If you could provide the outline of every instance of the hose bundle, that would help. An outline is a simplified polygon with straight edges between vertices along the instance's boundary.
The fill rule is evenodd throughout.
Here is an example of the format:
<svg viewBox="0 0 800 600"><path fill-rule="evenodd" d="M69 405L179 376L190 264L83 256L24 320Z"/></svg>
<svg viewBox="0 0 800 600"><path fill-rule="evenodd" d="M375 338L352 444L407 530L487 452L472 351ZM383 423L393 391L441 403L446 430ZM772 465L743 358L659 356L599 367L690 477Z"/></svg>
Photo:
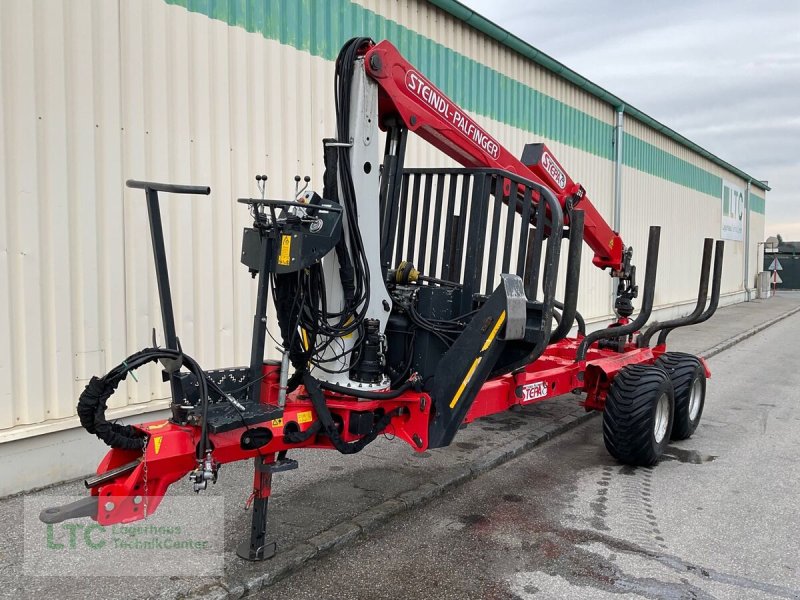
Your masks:
<svg viewBox="0 0 800 600"><path fill-rule="evenodd" d="M370 38L358 37L350 40L344 45L336 60L334 87L337 138L328 141L326 163L326 187L331 194L330 200L337 199L344 211L345 225L343 234L336 247L343 302L342 307L329 305L325 293L325 272L317 265L299 274L298 287L298 307L291 315L290 332L302 327L307 334L310 345L306 348L307 362L321 370L332 373L344 373L357 363L364 337L363 328L370 302L370 270L358 217L358 199L353 179L350 152L352 89L357 60L372 43ZM354 334L356 338L354 346L347 349L337 347L341 340Z"/></svg>
<svg viewBox="0 0 800 600"><path fill-rule="evenodd" d="M81 424L86 431L95 435L109 446L115 448L133 450L142 448L144 441L142 434L133 427L110 422L105 419L108 398L115 392L118 385L125 377L115 380L93 376L79 397L77 411Z"/></svg>
<svg viewBox="0 0 800 600"><path fill-rule="evenodd" d="M203 420L200 451L204 454L207 444L206 418L208 405L208 380L206 374L195 360L178 350L159 348L147 348L130 356L102 377L92 377L80 396L77 405L77 412L82 426L90 433L95 435L112 448L133 450L142 449L146 438L144 433L133 427L110 422L105 417L108 399L113 395L120 383L126 379L128 374L149 363L161 360L169 361L176 371L183 365L197 378L200 389L200 397L203 403Z"/></svg>
<svg viewBox="0 0 800 600"><path fill-rule="evenodd" d="M317 415L321 428L331 441L336 450L343 454L354 454L359 452L365 447L376 439L378 435L384 431L394 417L401 413L401 409L397 408L388 412L378 419L369 433L354 442L345 442L342 438L327 405L324 394L320 386L320 382L306 372L303 381Z"/></svg>

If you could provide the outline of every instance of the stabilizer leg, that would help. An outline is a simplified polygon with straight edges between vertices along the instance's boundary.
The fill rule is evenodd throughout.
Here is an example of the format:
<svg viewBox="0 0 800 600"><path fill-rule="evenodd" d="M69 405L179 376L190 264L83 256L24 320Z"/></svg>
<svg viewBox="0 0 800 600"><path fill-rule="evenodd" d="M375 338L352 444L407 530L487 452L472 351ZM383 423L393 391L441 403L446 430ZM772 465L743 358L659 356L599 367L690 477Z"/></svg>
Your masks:
<svg viewBox="0 0 800 600"><path fill-rule="evenodd" d="M252 525L249 540L245 540L238 545L236 551L238 556L248 561L259 561L271 558L276 554L276 542L267 540L268 536L267 525L269 497L271 493L272 471L271 466L274 462L275 454L262 455L254 458L254 481L252 507Z"/></svg>

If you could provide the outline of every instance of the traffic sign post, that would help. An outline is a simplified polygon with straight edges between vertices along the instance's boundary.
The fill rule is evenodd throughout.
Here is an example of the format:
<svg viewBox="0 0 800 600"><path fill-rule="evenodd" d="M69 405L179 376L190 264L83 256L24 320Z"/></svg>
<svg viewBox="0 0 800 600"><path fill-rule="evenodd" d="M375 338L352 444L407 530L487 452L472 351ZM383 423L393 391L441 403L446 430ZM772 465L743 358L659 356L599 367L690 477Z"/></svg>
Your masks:
<svg viewBox="0 0 800 600"><path fill-rule="evenodd" d="M772 272L773 292L773 296L776 295L777 289L777 284L782 282L782 280L778 274L778 271L784 270L780 262L776 256L772 262L769 268Z"/></svg>

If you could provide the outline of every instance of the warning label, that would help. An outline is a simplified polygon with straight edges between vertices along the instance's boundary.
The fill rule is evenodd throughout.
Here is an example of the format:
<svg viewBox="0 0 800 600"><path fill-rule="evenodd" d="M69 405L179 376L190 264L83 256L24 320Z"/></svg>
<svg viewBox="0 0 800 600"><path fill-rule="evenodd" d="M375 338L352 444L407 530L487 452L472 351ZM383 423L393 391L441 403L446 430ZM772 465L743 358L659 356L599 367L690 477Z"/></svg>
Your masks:
<svg viewBox="0 0 800 600"><path fill-rule="evenodd" d="M290 265L291 259L291 246L292 240L291 235L287 235L283 234L281 240L281 245L280 252L278 258L278 265L285 266Z"/></svg>

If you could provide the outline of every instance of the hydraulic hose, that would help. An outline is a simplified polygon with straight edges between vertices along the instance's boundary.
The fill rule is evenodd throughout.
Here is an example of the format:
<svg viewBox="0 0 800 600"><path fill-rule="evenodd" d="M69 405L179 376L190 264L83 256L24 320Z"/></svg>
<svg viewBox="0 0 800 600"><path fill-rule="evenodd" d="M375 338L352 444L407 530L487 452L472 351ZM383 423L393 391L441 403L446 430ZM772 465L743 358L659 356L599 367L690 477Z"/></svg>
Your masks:
<svg viewBox="0 0 800 600"><path fill-rule="evenodd" d="M206 417L208 402L208 382L205 373L194 359L177 350L158 348L147 348L130 356L102 377L92 377L80 396L77 405L77 412L82 426L90 433L94 434L112 448L135 450L141 450L144 446L147 436L136 428L110 422L106 419L107 401L115 392L119 384L133 371L151 362L162 360L170 361L175 368L186 367L197 379L203 404L203 424L201 436L201 450L205 450L207 438L206 425Z"/></svg>
<svg viewBox="0 0 800 600"><path fill-rule="evenodd" d="M379 434L386 428L394 417L400 414L401 409L397 408L384 414L374 425L371 431L363 437L353 442L344 442L329 410L319 381L306 372L304 376L304 385L312 402L323 431L329 438L336 449L343 454L354 454L359 452L365 447L376 439Z"/></svg>
<svg viewBox="0 0 800 600"><path fill-rule="evenodd" d="M129 450L142 449L145 441L144 435L133 427L109 422L105 417L108 398L115 392L118 385L125 376L115 380L109 380L93 376L79 397L77 411L81 424L86 431L95 435L110 447Z"/></svg>

